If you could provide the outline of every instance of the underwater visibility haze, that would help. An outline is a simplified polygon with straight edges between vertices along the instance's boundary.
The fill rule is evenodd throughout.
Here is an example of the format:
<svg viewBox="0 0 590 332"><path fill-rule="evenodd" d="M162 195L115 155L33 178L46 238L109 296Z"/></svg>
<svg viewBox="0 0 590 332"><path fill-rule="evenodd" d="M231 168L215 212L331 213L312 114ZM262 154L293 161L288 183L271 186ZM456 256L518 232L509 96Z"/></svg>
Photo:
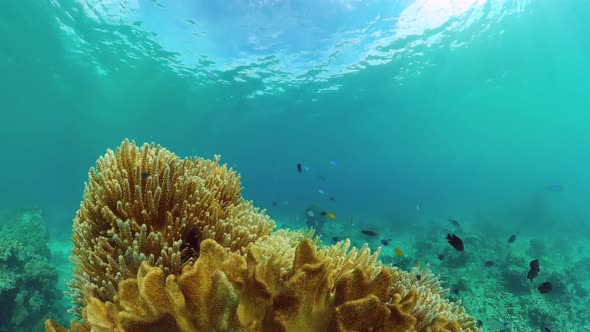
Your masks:
<svg viewBox="0 0 590 332"><path fill-rule="evenodd" d="M0 163L0 331L81 331L94 329L132 331L248 331L590 331L590 204L590 97L590 2L537 0L56 0L42 1L7 0L0 4L0 136L3 148Z"/></svg>

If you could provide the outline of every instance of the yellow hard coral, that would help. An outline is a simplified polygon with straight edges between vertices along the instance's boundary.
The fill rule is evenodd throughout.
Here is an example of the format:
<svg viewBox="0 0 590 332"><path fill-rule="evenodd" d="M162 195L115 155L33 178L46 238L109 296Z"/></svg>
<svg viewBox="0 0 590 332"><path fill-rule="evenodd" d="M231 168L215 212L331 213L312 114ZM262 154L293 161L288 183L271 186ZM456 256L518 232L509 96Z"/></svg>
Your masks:
<svg viewBox="0 0 590 332"><path fill-rule="evenodd" d="M105 156L99 158L95 167L90 170L81 205L74 220L73 233L75 267L70 285L75 305L74 311L79 315L86 304L84 300L87 293L103 301L112 301L117 291L118 283L136 275L142 262L146 261L162 269L165 275L172 274L179 275L183 266L194 260L198 255L199 242L209 238L234 251L243 250L249 244L264 236L269 235L274 227L273 221L241 197L240 178L234 171L220 165L218 156L212 161L199 158L182 159L162 147L150 143L139 147L126 139L116 151L108 150Z"/></svg>
<svg viewBox="0 0 590 332"><path fill-rule="evenodd" d="M447 292L428 268L406 272L378 262L379 249L373 252L365 244L360 250L351 246L349 239L323 248L311 231L273 230L274 222L242 197L238 174L219 164L218 156L212 161L197 158L181 159L159 146L145 144L140 148L126 139L116 152L110 151L98 160L96 168L91 170L81 206L74 221L74 277L70 285L78 314L83 321L72 323L71 331L148 331L312 331L477 331L474 319L465 313L461 306L444 298ZM48 320L45 330L59 332L67 331Z"/></svg>

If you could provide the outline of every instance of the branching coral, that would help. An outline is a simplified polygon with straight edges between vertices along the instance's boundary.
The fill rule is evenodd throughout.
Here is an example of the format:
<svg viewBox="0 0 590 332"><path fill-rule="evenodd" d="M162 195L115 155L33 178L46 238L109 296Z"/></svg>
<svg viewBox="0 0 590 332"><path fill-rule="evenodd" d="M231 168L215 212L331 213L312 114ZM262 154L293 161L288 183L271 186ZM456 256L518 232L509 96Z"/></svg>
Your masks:
<svg viewBox="0 0 590 332"><path fill-rule="evenodd" d="M423 331L476 331L474 320L458 305L444 300L445 291L428 269L407 273L390 266L384 266L378 260L379 251L373 252L365 245L362 249L352 248L348 240L323 248L311 232L281 230L271 233L274 223L240 196L239 176L219 164L219 160L180 159L161 147L146 144L140 148L126 140L116 152L109 151L91 171L81 207L74 222L74 279L71 285L79 314L83 321L73 323L71 331ZM46 331L66 331L51 321L46 322Z"/></svg>
<svg viewBox="0 0 590 332"><path fill-rule="evenodd" d="M270 234L275 223L241 197L240 179L235 172L225 166L220 166L218 156L212 161L199 158L182 159L160 146L145 144L140 148L126 139L115 152L110 150L97 161L96 168L91 169L81 205L74 220L73 233L75 267L70 285L75 303L75 311L79 316L86 303L83 296L90 294L102 301L113 301L119 282L136 276L142 262L147 261L153 266L161 268L165 274L180 274L182 267L196 258L200 242L209 238L234 251L242 250L247 245L262 237Z"/></svg>

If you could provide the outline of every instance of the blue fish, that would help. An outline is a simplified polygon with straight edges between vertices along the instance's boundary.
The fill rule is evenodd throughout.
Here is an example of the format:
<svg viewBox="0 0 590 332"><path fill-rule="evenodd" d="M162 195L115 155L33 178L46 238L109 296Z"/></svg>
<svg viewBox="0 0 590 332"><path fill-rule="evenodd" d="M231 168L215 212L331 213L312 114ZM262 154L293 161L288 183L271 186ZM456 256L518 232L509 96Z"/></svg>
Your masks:
<svg viewBox="0 0 590 332"><path fill-rule="evenodd" d="M545 190L550 191L556 192L560 192L564 190L564 186L560 184L549 184L551 185L546 185L544 188Z"/></svg>

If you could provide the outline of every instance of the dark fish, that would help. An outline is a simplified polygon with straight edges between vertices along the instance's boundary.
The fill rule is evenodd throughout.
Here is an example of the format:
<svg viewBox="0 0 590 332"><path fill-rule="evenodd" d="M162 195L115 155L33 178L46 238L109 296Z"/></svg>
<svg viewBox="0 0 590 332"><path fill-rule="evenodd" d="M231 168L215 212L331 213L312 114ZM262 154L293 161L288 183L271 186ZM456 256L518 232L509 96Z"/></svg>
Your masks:
<svg viewBox="0 0 590 332"><path fill-rule="evenodd" d="M216 80L216 76L210 72L207 72L207 74L208 78L212 80Z"/></svg>
<svg viewBox="0 0 590 332"><path fill-rule="evenodd" d="M386 246L390 243L388 242L392 239L383 239L379 241L385 246Z"/></svg>
<svg viewBox="0 0 590 332"><path fill-rule="evenodd" d="M329 200L334 201L335 200L334 197L329 197Z"/></svg>
<svg viewBox="0 0 590 332"><path fill-rule="evenodd" d="M552 291L552 284L549 282L543 282L538 288L538 289L541 294L545 294L548 293Z"/></svg>
<svg viewBox="0 0 590 332"><path fill-rule="evenodd" d="M480 328L481 327L483 326L483 321L482 321L478 319L476 323L476 327Z"/></svg>
<svg viewBox="0 0 590 332"><path fill-rule="evenodd" d="M419 274L418 275L417 273L416 278L419 282L421 279L421 275Z"/></svg>
<svg viewBox="0 0 590 332"><path fill-rule="evenodd" d="M141 175L143 179L144 179L148 178L150 174L147 172L142 172Z"/></svg>
<svg viewBox="0 0 590 332"><path fill-rule="evenodd" d="M298 163L297 166L297 172L301 174L302 170L302 166L301 163Z"/></svg>
<svg viewBox="0 0 590 332"><path fill-rule="evenodd" d="M548 191L556 192L560 192L564 190L564 186L560 184L552 184L544 186L544 189Z"/></svg>
<svg viewBox="0 0 590 332"><path fill-rule="evenodd" d="M552 332L551 331L548 327L544 327L544 331L548 332Z"/></svg>
<svg viewBox="0 0 590 332"><path fill-rule="evenodd" d="M513 243L516 239L516 235L513 234L513 236L512 234L508 240L508 243Z"/></svg>
<svg viewBox="0 0 590 332"><path fill-rule="evenodd" d="M335 236L333 237L332 238L333 243L334 242L338 242L339 240L339 238Z"/></svg>
<svg viewBox="0 0 590 332"><path fill-rule="evenodd" d="M449 218L449 222L454 226L457 228L461 227L460 226L459 222L455 219Z"/></svg>
<svg viewBox="0 0 590 332"><path fill-rule="evenodd" d="M441 253L440 252L437 256L439 260L442 260L440 261L444 260L444 254Z"/></svg>
<svg viewBox="0 0 590 332"><path fill-rule="evenodd" d="M325 181L326 179L326 177L321 175L320 174L319 178L321 181Z"/></svg>
<svg viewBox="0 0 590 332"><path fill-rule="evenodd" d="M496 264L492 261L486 261L485 264L486 267L492 267Z"/></svg>
<svg viewBox="0 0 590 332"><path fill-rule="evenodd" d="M366 235L371 236L376 236L377 234L376 232L369 230L361 230L360 232Z"/></svg>
<svg viewBox="0 0 590 332"><path fill-rule="evenodd" d="M534 278L537 277L540 271L539 265L539 261L536 259L532 261L531 261L529 265L530 265L530 270L529 270L527 275L527 279L530 279L531 285Z"/></svg>
<svg viewBox="0 0 590 332"><path fill-rule="evenodd" d="M272 204L273 207L276 207L277 206L277 202L275 201L273 201Z"/></svg>
<svg viewBox="0 0 590 332"><path fill-rule="evenodd" d="M449 244L450 244L458 251L462 251L464 250L464 246L462 241L460 238L453 234L448 234L446 238Z"/></svg>
<svg viewBox="0 0 590 332"><path fill-rule="evenodd" d="M326 216L327 214L327 212L323 211L322 213L321 211L321 216Z"/></svg>

